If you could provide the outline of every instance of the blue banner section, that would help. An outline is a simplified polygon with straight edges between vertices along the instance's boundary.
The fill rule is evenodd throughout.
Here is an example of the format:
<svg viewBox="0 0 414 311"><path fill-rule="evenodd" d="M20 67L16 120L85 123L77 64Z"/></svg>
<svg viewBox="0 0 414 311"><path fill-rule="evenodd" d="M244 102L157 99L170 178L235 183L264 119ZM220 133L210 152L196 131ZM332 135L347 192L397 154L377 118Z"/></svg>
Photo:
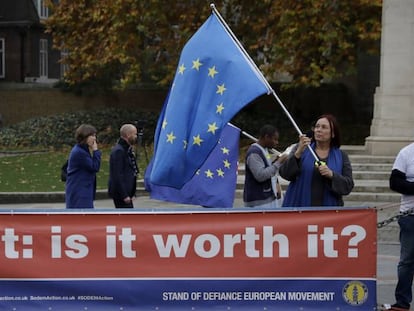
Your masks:
<svg viewBox="0 0 414 311"><path fill-rule="evenodd" d="M313 280L305 279L145 279L107 279L100 280L0 280L0 310L23 310L27 311L48 310L72 311L77 310L99 311L112 310L256 310L342 310L376 310L376 280L324 279Z"/></svg>

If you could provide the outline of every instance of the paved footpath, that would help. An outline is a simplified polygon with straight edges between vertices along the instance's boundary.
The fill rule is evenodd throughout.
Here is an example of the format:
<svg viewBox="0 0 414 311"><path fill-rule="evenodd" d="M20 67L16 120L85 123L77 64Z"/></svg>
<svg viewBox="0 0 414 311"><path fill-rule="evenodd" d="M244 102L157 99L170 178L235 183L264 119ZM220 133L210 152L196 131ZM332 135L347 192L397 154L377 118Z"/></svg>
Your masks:
<svg viewBox="0 0 414 311"><path fill-rule="evenodd" d="M385 303L394 303L394 291L396 283L396 275L399 256L398 229L398 225L394 222L382 228L378 229L377 268L377 301L379 306ZM135 203L135 209L152 209L156 210L168 208L177 209L185 207L188 208L196 207L197 206L185 205L149 199L148 197L139 197ZM0 204L0 209L40 209L44 208L49 209L65 209L65 203L25 203L23 204ZM396 213L399 208L385 208L382 210L378 205L378 222L388 218ZM95 209L110 209L114 208L112 200L97 200L95 203ZM354 203L353 206L372 206L372 204L366 203ZM235 206L242 206L242 202L239 199L235 201Z"/></svg>

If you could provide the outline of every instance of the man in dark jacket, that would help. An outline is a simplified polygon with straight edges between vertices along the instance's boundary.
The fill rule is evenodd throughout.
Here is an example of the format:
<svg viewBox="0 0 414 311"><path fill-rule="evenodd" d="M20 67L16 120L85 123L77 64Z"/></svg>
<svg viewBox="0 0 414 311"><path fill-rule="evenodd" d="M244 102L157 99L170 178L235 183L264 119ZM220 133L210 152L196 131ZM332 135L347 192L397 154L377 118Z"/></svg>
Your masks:
<svg viewBox="0 0 414 311"><path fill-rule="evenodd" d="M136 179L138 172L136 160L133 150L133 146L137 141L137 128L132 124L123 124L120 130L120 138L115 146L111 150L109 167L110 165L109 182L108 189L109 195L113 200L116 208L133 208L133 202L136 192Z"/></svg>

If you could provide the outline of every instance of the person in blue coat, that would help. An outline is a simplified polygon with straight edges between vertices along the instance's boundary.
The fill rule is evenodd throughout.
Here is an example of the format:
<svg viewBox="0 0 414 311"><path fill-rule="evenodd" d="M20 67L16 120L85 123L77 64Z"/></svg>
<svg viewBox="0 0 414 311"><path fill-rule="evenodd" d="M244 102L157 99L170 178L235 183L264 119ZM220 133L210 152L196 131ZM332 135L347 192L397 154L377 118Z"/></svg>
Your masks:
<svg viewBox="0 0 414 311"><path fill-rule="evenodd" d="M87 124L83 124L78 127L75 133L75 137L77 142L75 146L71 150L68 161L67 176L65 191L66 208L93 208L94 206L93 202L95 198L96 188L96 173L99 171L101 162L101 152L98 148L96 137L97 130L91 125Z"/></svg>
<svg viewBox="0 0 414 311"><path fill-rule="evenodd" d="M116 145L111 150L109 166L110 170L109 174L108 191L109 195L113 200L116 208L133 208L133 201L136 195L136 180L138 173L138 169L134 152L133 147L137 142L137 128L132 124L123 124L120 129L120 137Z"/></svg>

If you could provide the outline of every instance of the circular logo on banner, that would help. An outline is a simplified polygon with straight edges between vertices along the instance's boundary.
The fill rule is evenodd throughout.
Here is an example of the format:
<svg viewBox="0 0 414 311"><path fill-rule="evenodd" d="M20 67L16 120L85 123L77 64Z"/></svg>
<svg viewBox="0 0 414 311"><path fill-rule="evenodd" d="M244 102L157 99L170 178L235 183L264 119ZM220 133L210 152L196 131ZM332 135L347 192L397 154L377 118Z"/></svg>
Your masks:
<svg viewBox="0 0 414 311"><path fill-rule="evenodd" d="M344 287L342 292L344 300L349 304L354 306L363 304L367 299L368 295L368 290L367 286L363 283L359 281L351 281L347 283L346 283Z"/></svg>

